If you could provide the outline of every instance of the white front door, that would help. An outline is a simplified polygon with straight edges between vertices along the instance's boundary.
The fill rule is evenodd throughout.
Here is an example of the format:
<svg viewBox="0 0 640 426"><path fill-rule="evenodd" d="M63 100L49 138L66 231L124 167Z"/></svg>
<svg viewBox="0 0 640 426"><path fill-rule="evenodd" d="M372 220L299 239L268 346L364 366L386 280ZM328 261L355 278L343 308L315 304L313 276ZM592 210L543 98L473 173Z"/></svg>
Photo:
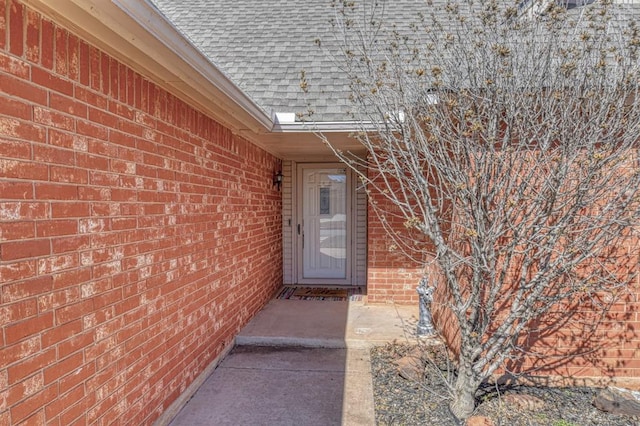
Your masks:
<svg viewBox="0 0 640 426"><path fill-rule="evenodd" d="M351 284L351 242L350 173L338 164L303 164L298 167L298 210L299 214L298 237L299 262L298 269L298 283L320 283Z"/></svg>

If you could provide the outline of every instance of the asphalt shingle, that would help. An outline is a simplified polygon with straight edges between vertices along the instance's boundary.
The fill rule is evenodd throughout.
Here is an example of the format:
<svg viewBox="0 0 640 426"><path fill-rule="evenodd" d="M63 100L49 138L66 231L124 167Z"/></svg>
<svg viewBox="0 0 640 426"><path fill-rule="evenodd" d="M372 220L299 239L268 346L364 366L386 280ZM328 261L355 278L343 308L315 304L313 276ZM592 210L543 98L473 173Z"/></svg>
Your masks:
<svg viewBox="0 0 640 426"><path fill-rule="evenodd" d="M314 119L321 121L348 121L347 83L337 65L327 58L325 49L335 43L334 30L330 22L336 13L329 0L312 1L304 0L278 0L266 1L244 0L152 0L161 13L206 56L240 88L268 113L277 112L307 112L307 105L311 105L314 111ZM415 14L416 8L425 7L425 0L399 0L392 2L393 16L400 21L408 22ZM309 83L309 92L305 95L300 87L300 72L306 70ZM317 38L323 42L323 50L316 43Z"/></svg>
<svg viewBox="0 0 640 426"><path fill-rule="evenodd" d="M327 52L336 52L340 42L331 23L338 9L331 0L151 0L162 14L199 50L267 113L282 112L305 113L310 106L314 113L313 119L317 121L349 121L348 83L339 65L328 57ZM406 29L419 20L419 11L426 11L429 6L426 0L396 0L384 2L384 20ZM309 83L308 92L304 94L300 86L300 74L304 70ZM316 39L322 41L322 49L317 46ZM616 0L624 4L630 0Z"/></svg>

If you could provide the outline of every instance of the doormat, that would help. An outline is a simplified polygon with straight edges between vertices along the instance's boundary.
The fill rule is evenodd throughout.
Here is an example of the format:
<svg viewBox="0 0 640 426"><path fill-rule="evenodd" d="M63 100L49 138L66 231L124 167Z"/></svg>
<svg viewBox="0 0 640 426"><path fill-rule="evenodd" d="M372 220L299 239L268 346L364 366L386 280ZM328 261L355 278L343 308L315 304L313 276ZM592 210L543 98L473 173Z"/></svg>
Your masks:
<svg viewBox="0 0 640 426"><path fill-rule="evenodd" d="M332 288L310 287L299 287L285 286L276 297L278 299L305 300L351 301L362 301L362 290L360 287L352 288Z"/></svg>

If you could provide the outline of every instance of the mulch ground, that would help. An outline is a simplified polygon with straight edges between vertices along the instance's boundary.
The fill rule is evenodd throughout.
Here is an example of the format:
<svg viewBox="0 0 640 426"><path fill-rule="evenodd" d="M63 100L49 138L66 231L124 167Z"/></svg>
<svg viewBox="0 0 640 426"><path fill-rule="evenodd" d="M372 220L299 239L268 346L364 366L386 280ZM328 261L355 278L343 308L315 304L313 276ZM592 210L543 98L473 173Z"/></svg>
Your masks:
<svg viewBox="0 0 640 426"><path fill-rule="evenodd" d="M448 410L449 395L445 376L454 374L442 346L427 346L421 347L433 362L426 362L423 380L406 380L399 375L397 366L394 362L411 352L414 347L395 343L372 349L371 353L376 420L376 425L420 425L457 426L458 424ZM608 426L640 426L640 419L626 416L614 415L600 411L591 404L598 389L590 388L557 388L520 386L499 388L488 386L480 391L475 415L488 417L495 426L507 425L512 426L526 425L545 426L585 426L589 425ZM534 409L520 408L504 401L504 397L510 393L532 395L544 401L543 405Z"/></svg>

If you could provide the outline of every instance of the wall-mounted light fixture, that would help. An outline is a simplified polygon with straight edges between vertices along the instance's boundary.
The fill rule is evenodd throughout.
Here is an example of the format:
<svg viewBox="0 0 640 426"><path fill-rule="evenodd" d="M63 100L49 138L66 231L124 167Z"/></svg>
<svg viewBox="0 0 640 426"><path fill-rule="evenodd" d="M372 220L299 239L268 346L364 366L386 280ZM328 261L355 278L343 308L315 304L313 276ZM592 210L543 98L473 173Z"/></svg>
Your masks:
<svg viewBox="0 0 640 426"><path fill-rule="evenodd" d="M282 171L278 170L280 171L275 171L273 177L273 184L275 187L276 185L279 192L280 190L283 179L283 176Z"/></svg>

